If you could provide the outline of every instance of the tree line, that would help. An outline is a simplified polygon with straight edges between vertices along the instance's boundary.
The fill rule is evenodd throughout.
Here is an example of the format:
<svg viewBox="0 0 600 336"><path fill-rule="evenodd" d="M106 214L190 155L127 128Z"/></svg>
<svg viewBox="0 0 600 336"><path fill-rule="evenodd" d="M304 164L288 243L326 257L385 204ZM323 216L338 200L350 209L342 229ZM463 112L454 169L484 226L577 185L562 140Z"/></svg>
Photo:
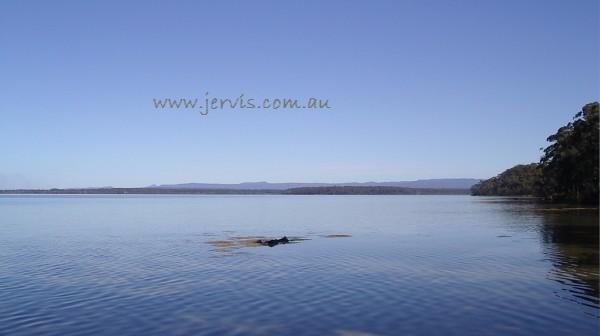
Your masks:
<svg viewBox="0 0 600 336"><path fill-rule="evenodd" d="M471 194L485 196L495 195L500 196L521 196L525 195L538 196L550 201L586 203L599 203L599 102L594 102L585 105L574 117L572 121L547 138L550 145L543 149L543 154L539 162L525 165L518 165L503 172L495 177L482 181L471 188Z"/></svg>

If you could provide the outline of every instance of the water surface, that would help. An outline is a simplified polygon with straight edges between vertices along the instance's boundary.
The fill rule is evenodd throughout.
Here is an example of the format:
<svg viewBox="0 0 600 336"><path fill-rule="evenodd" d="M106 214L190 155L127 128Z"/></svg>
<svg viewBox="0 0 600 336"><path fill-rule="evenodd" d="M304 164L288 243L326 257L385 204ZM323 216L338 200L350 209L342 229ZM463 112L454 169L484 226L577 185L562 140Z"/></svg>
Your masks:
<svg viewBox="0 0 600 336"><path fill-rule="evenodd" d="M597 211L563 211L527 200L460 196L178 196L0 196L0 335L253 335L272 334L317 335L568 335L596 335L599 326L598 221ZM256 239L284 237L294 237L293 243L271 247L255 244Z"/></svg>

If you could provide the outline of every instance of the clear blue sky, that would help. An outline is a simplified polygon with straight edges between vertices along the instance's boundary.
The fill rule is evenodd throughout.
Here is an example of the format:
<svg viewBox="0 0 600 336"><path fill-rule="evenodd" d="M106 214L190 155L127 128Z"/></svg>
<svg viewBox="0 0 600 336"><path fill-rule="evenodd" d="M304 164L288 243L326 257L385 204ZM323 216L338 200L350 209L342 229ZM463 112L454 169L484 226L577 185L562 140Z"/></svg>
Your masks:
<svg viewBox="0 0 600 336"><path fill-rule="evenodd" d="M0 188L35 187L126 186L189 182L296 181L382 181L453 177L490 177L517 163L537 162L546 137L567 122L585 103L599 99L599 1L414 1L169 1L69 1L1 1L0 10ZM331 110L222 110L203 117L191 110L154 110L151 99L166 97L202 97L205 91L219 97L253 96L258 97L328 97Z"/></svg>

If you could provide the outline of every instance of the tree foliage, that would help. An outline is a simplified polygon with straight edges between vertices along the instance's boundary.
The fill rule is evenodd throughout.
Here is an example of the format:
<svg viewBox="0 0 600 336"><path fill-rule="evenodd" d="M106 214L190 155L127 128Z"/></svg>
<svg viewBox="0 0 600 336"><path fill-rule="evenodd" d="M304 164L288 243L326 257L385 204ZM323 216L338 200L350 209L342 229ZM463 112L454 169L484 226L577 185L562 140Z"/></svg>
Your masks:
<svg viewBox="0 0 600 336"><path fill-rule="evenodd" d="M472 195L496 195L500 196L531 195L540 196L553 201L569 201L583 203L598 203L599 193L599 103L595 102L586 105L574 116L573 121L562 127L554 134L550 135L547 139L551 144L545 149L539 164L518 165L505 171L497 176L479 183L472 187L471 191Z"/></svg>
<svg viewBox="0 0 600 336"><path fill-rule="evenodd" d="M545 150L540 162L543 179L541 194L549 199L582 202L598 202L599 190L598 168L599 156L599 105L597 101L584 106L581 112L577 113L571 122L546 139L552 143Z"/></svg>
<svg viewBox="0 0 600 336"><path fill-rule="evenodd" d="M538 168L538 164L534 163L526 165L518 165L506 170L497 176L478 183L471 188L471 193L476 196L483 195L512 196L525 195L533 195L537 194L537 187L540 182L540 171Z"/></svg>

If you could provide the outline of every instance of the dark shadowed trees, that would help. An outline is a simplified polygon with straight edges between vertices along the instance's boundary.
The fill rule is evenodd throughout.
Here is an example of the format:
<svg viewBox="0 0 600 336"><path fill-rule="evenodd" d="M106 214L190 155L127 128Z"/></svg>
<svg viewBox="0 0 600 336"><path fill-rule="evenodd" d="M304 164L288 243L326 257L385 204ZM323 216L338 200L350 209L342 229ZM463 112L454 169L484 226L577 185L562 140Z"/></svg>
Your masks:
<svg viewBox="0 0 600 336"><path fill-rule="evenodd" d="M525 165L518 165L506 170L497 176L481 182L475 185L471 189L471 193L476 196L483 195L513 196L528 195L533 195L537 194L537 187L540 183L541 173L536 163Z"/></svg>
<svg viewBox="0 0 600 336"><path fill-rule="evenodd" d="M576 114L573 121L562 127L554 134L546 138L551 144L545 150L540 162L543 179L541 194L551 200L564 200L580 202L598 202L599 186L598 172L599 150L599 105L597 101L584 106L581 112Z"/></svg>
<svg viewBox="0 0 600 336"><path fill-rule="evenodd" d="M582 203L598 203L599 191L599 102L586 104L574 117L573 121L562 127L554 134L550 135L546 140L552 143L545 149L539 164L518 165L505 171L497 176L479 183L472 187L471 191L472 195L496 195L500 196L537 195L553 201L568 201Z"/></svg>

